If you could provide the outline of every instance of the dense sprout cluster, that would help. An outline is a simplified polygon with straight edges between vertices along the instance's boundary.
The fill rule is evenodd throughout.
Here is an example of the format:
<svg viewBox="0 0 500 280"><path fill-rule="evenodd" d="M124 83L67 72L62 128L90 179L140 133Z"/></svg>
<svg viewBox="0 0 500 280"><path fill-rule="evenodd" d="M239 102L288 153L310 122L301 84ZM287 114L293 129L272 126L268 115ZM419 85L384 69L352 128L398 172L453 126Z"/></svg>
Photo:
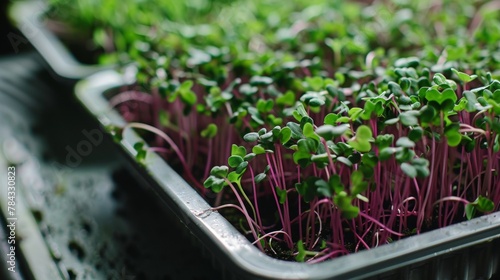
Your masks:
<svg viewBox="0 0 500 280"><path fill-rule="evenodd" d="M371 3L342 1L298 0L286 5L274 0L208 2L194 0L170 6L174 1L126 1L131 5L116 6L116 10L129 9L117 15L82 13L83 19L98 16L97 21L87 20L98 44L111 40L114 46L106 58L134 61L137 66L137 83L111 99L111 105L118 108L130 123L127 127L152 132L148 148L142 143L137 143L138 160L144 160L147 150L162 153L170 163L180 165L179 170L192 185L209 197L216 194L214 210L237 209L236 225L261 249L279 258L316 262L364 249L372 248L412 234L447 225L499 209L500 201L500 67L500 15L498 2L476 1L375 1ZM64 3L54 6L53 10L63 9ZM82 7L93 2L80 0ZM189 18L194 8L197 16Z"/></svg>

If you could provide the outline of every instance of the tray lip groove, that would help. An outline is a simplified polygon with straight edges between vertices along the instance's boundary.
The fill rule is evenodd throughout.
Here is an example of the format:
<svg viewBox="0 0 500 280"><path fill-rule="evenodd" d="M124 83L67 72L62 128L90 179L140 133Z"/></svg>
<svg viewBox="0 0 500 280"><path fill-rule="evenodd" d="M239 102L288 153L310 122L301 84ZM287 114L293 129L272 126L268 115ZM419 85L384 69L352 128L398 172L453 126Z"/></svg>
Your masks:
<svg viewBox="0 0 500 280"><path fill-rule="evenodd" d="M38 0L28 0L24 1L14 1L9 9L9 16L16 27L29 41L33 46L41 55L57 78L68 81L75 82L91 75L99 71L116 67L115 65L110 65L84 64L78 61L63 44L43 23L42 16L48 7L46 1Z"/></svg>

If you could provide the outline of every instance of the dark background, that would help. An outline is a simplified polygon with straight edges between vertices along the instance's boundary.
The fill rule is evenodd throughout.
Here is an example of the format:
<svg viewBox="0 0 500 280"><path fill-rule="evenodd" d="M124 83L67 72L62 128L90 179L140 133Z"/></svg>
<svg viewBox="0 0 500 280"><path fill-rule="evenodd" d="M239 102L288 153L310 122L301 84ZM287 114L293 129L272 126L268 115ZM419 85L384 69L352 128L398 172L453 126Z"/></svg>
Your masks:
<svg viewBox="0 0 500 280"><path fill-rule="evenodd" d="M8 21L7 12L7 5L8 1L6 0L0 0L0 33L1 37L0 42L2 42L0 45L0 54L5 54L13 51L8 39L7 36L8 33L13 31L12 27Z"/></svg>
<svg viewBox="0 0 500 280"><path fill-rule="evenodd" d="M0 154L6 154L10 164L16 164L19 194L26 202L25 207L30 210L36 232L25 233L24 240L31 239L30 235L43 236L39 245L52 254L52 259L39 259L40 250L19 245L17 249L19 272L15 274L7 272L5 265L5 220L0 213L0 279L38 279L57 280L40 274L49 265L56 265L60 279L124 279L128 280L157 279L221 279L220 273L212 267L212 262L184 230L184 226L158 200L148 187L137 183L125 166L125 160L111 140L106 137L76 168L64 166L68 147L75 147L83 139L82 130L100 129L95 119L86 112L73 95L73 84L63 83L48 70L46 64L29 43L21 43L16 51L9 40L9 36L21 36L20 32L13 28L7 18L7 1L0 0Z"/></svg>

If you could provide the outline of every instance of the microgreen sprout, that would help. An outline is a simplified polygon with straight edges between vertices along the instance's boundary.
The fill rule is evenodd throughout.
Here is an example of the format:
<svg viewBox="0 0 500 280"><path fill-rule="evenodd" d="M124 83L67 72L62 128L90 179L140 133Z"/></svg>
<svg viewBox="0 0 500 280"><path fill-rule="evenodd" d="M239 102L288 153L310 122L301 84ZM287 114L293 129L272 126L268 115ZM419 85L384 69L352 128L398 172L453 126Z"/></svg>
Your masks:
<svg viewBox="0 0 500 280"><path fill-rule="evenodd" d="M125 129L135 129L143 135L149 145L140 142L134 145L137 161L145 164L148 152L158 152L201 192L217 194L212 210L236 210L240 215L235 223L259 249L279 258L304 262L316 262L389 243L408 236L499 210L500 200L500 86L498 44L500 29L498 17L485 17L480 25L470 21L470 15L482 16L476 4L463 1L448 3L439 9L412 1L401 1L389 5L376 1L369 7L360 4L297 0L279 9L270 1L258 0L254 8L237 1L234 5L222 6L219 15L239 14L242 18L211 15L206 12L191 25L177 22L154 23L160 16L155 11L150 21L128 26L126 34L112 32L118 25L101 35L114 36L117 49L124 50L124 56L137 62L137 83L110 99L110 105L118 109L129 123L125 128L112 130L117 140ZM400 11L411 11L429 16L411 18L386 16ZM198 26L194 23L212 18L215 23ZM447 5L462 13L445 13Z"/></svg>

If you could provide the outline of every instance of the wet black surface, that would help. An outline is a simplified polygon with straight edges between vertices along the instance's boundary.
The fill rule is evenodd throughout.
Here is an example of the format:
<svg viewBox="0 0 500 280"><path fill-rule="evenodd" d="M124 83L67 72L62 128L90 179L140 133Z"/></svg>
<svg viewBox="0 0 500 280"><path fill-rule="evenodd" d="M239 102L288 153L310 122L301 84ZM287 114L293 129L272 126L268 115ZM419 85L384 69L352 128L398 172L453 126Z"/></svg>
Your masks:
<svg viewBox="0 0 500 280"><path fill-rule="evenodd" d="M114 145L97 126L96 121L86 113L73 97L71 87L60 84L44 69L42 59L35 53L30 52L0 58L0 144L2 152L9 162L17 164L17 179L33 216L52 256L52 262L56 263L62 276L69 279L219 279L220 275L211 266L210 260L202 257L202 253L183 232L183 226L156 202L155 198L146 187L138 184L122 166L122 160Z"/></svg>

